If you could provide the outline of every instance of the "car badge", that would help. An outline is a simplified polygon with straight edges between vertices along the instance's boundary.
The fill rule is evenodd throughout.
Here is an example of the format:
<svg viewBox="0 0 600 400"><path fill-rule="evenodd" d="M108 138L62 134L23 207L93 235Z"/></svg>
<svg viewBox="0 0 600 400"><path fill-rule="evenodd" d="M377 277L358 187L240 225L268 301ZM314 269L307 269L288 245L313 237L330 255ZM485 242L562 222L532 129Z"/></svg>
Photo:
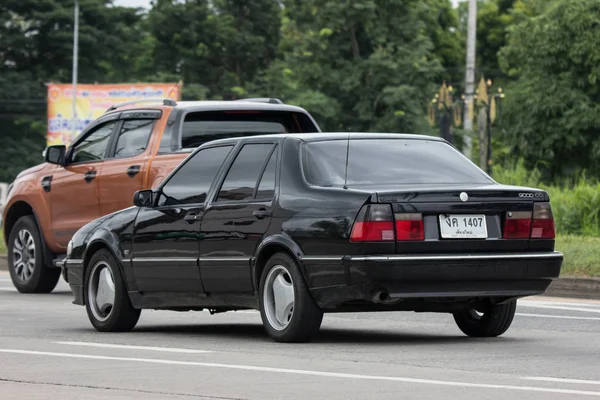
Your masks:
<svg viewBox="0 0 600 400"><path fill-rule="evenodd" d="M462 192L459 197L462 202L466 202L468 199L469 198L467 193L466 192Z"/></svg>

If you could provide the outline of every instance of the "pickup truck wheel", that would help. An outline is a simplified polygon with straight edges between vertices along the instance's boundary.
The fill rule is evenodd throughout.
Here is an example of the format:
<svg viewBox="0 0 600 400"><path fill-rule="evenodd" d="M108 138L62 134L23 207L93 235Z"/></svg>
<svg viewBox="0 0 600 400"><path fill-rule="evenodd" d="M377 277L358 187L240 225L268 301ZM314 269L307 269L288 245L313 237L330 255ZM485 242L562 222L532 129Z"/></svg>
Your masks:
<svg viewBox="0 0 600 400"><path fill-rule="evenodd" d="M131 304L117 261L107 249L101 249L94 254L86 268L84 286L84 300L89 320L96 330L104 332L124 332L132 330L139 320L141 310L134 308Z"/></svg>
<svg viewBox="0 0 600 400"><path fill-rule="evenodd" d="M457 325L462 332L471 337L494 337L499 336L506 332L512 323L516 310L516 300L502 304L491 306L482 312L471 309L454 314L454 318Z"/></svg>
<svg viewBox="0 0 600 400"><path fill-rule="evenodd" d="M24 216L17 220L9 236L8 245L8 259L10 276L14 286L20 293L49 293L54 290L60 277L61 272L60 268L47 267L45 264L43 247L37 224L32 216Z"/></svg>
<svg viewBox="0 0 600 400"><path fill-rule="evenodd" d="M260 282L259 301L261 316L265 329L271 338L278 342L307 342L319 331L323 316L323 311L318 306L310 294L302 275L295 261L288 255L284 253L277 253L268 260L263 271Z"/></svg>

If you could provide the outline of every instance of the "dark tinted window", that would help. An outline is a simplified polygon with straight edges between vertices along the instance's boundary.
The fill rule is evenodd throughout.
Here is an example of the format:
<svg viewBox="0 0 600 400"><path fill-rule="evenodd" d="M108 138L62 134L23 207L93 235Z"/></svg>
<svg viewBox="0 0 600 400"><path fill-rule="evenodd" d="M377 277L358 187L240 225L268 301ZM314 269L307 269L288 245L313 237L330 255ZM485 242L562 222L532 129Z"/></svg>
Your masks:
<svg viewBox="0 0 600 400"><path fill-rule="evenodd" d="M245 144L237 156L228 172L218 195L217 201L234 201L251 199L260 175L272 148L274 144Z"/></svg>
<svg viewBox="0 0 600 400"><path fill-rule="evenodd" d="M172 138L173 134L174 126L174 121L169 121L166 126L163 132L158 152L159 154L172 153L174 149L173 148Z"/></svg>
<svg viewBox="0 0 600 400"><path fill-rule="evenodd" d="M138 120L124 120L122 127L120 131L114 156L116 158L121 158L132 157L141 154L146 149L155 121L154 119L142 119Z"/></svg>
<svg viewBox="0 0 600 400"><path fill-rule="evenodd" d="M182 148L194 148L208 141L229 137L251 136L265 134L309 132L314 132L318 130L306 115L299 113L280 111L267 111L237 110L239 111L197 112L186 114L182 129Z"/></svg>
<svg viewBox="0 0 600 400"><path fill-rule="evenodd" d="M348 163L348 185L446 184L461 183L490 183L488 176L459 152L449 145L439 141L400 139L350 139ZM330 140L332 141L314 142L303 145L303 167L306 178L310 183L321 186L342 186L344 182L347 140Z"/></svg>
<svg viewBox="0 0 600 400"><path fill-rule="evenodd" d="M71 162L75 163L82 162L97 161L105 158L110 138L115 126L116 121L112 121L104 124L98 127L81 142L75 146L71 156Z"/></svg>
<svg viewBox="0 0 600 400"><path fill-rule="evenodd" d="M274 197L275 185L276 174L277 154L275 150L272 154L264 172L257 190L256 197L258 199L270 199Z"/></svg>
<svg viewBox="0 0 600 400"><path fill-rule="evenodd" d="M233 146L222 146L218 147L204 149L198 152L181 167L168 181L163 187L162 194L159 205L202 203L206 200L207 193L224 161L231 150Z"/></svg>

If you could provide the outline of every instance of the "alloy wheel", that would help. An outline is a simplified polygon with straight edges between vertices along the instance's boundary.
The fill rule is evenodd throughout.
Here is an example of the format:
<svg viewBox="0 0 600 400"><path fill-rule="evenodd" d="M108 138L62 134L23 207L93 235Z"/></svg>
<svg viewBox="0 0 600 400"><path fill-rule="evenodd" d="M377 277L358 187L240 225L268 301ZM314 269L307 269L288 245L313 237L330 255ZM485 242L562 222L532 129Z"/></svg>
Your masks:
<svg viewBox="0 0 600 400"><path fill-rule="evenodd" d="M263 297L265 312L268 321L272 328L279 331L284 330L289 324L293 317L295 296L292 276L284 265L275 265L269 272L265 281L265 288Z"/></svg>
<svg viewBox="0 0 600 400"><path fill-rule="evenodd" d="M103 261L98 261L92 268L92 270L89 276L88 289L88 301L93 315L97 320L102 322L107 320L110 316L115 302L115 286L114 277L111 269L107 263Z"/></svg>
<svg viewBox="0 0 600 400"><path fill-rule="evenodd" d="M33 274L35 266L36 248L33 236L27 229L21 229L18 234L14 239L12 253L13 251L13 267L19 279L23 282L28 282Z"/></svg>

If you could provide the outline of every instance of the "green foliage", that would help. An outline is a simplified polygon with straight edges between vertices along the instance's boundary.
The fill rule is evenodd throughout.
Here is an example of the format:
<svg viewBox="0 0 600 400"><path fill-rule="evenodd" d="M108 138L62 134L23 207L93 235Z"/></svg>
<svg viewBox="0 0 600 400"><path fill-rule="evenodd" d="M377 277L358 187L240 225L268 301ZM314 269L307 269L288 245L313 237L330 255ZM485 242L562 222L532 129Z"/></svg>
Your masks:
<svg viewBox="0 0 600 400"><path fill-rule="evenodd" d="M564 254L564 261L561 274L563 276L600 277L600 264L598 261L600 258L600 237L590 237L575 235L559 235L556 239L555 249Z"/></svg>
<svg viewBox="0 0 600 400"><path fill-rule="evenodd" d="M514 154L525 158L527 168L539 164L546 180L579 175L586 168L593 177L600 176L600 138L598 131L600 124L600 49L597 44L600 33L600 0L555 0L542 15L528 19L509 29L508 44L500 52L503 70L517 79L506 90L507 94L503 109L506 127L505 139Z"/></svg>
<svg viewBox="0 0 600 400"><path fill-rule="evenodd" d="M561 234L574 234L592 236L600 236L600 183L590 181L583 175L573 180L564 180L561 184L547 185L542 182L542 174L538 168L527 169L522 159L507 166L493 168L492 175L497 182L505 184L541 188L547 191L551 199L557 232Z"/></svg>

